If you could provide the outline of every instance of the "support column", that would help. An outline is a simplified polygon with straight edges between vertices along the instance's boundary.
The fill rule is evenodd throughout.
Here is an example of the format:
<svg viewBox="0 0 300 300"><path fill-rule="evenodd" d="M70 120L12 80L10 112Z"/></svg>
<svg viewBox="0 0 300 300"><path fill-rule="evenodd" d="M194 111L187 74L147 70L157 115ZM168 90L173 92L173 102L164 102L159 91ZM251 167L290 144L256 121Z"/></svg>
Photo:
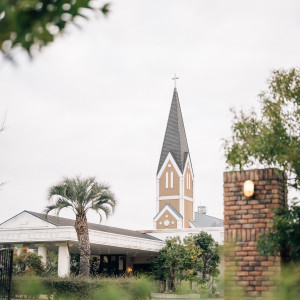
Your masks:
<svg viewBox="0 0 300 300"><path fill-rule="evenodd" d="M47 263L47 247L43 244L39 244L37 245L38 247L38 254L37 252L38 256L42 257L41 258L41 263L42 261L43 265L46 265Z"/></svg>
<svg viewBox="0 0 300 300"><path fill-rule="evenodd" d="M55 245L58 246L58 277L62 277L69 276L70 274L70 261L69 248L67 243L60 243Z"/></svg>
<svg viewBox="0 0 300 300"><path fill-rule="evenodd" d="M225 249L225 277L227 277L227 283L225 289L225 299L231 299L233 289L251 297L257 297L266 296L275 284L272 279L274 272L280 270L280 259L273 257L259 256L256 247L258 236L271 226L270 221L273 217L273 208L285 206L287 197L285 176L279 169L257 169L240 172L224 172L224 219L225 241L227 246ZM246 197L243 192L243 185L246 180L252 180L254 184L254 195L250 197Z"/></svg>

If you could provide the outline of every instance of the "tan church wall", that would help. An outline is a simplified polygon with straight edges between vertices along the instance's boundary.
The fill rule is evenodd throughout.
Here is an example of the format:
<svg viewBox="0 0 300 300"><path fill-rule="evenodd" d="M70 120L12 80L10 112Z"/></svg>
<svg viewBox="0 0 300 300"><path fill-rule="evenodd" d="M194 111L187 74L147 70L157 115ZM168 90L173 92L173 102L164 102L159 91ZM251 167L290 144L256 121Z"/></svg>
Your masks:
<svg viewBox="0 0 300 300"><path fill-rule="evenodd" d="M161 211L164 207L167 204L171 204L179 213L180 211L179 199L171 199L169 200L159 200L159 211Z"/></svg>
<svg viewBox="0 0 300 300"><path fill-rule="evenodd" d="M193 202L188 200L184 200L184 214L185 212L184 221L184 228L188 228L190 227L189 220L193 220Z"/></svg>
<svg viewBox="0 0 300 300"><path fill-rule="evenodd" d="M187 168L186 167L186 171L184 177L184 195L188 197L193 198L193 181L191 172L190 168ZM190 190L188 187L187 189L188 176L190 176ZM187 166L189 167L189 165Z"/></svg>
<svg viewBox="0 0 300 300"><path fill-rule="evenodd" d="M166 196L179 195L180 190L179 187L179 177L171 161L169 161L167 165L160 178L159 183L159 195L162 196ZM168 188L166 188L166 172L168 172ZM173 188L171 188L171 172L173 172ZM171 167L168 167L168 165L171 165Z"/></svg>
<svg viewBox="0 0 300 300"><path fill-rule="evenodd" d="M177 223L176 219L170 212L166 210L163 215L159 218L156 224L157 229L176 229L177 227ZM169 220L169 222L170 222L168 226L165 226L164 223L165 220ZM168 216L168 217L165 216L169 215ZM159 223L161 222L162 224ZM174 222L173 224L171 223Z"/></svg>

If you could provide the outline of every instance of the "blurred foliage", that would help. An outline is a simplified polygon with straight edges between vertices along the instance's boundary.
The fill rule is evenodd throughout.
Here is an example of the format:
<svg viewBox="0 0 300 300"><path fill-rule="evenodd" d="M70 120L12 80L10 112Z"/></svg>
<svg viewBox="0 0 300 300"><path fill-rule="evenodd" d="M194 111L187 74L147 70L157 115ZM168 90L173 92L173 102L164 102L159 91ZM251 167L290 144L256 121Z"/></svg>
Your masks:
<svg viewBox="0 0 300 300"><path fill-rule="evenodd" d="M40 258L35 252L29 252L27 247L23 247L19 255L15 252L14 251L13 266L13 273L16 274L24 274L39 275L43 275L45 270Z"/></svg>
<svg viewBox="0 0 300 300"><path fill-rule="evenodd" d="M205 232L202 232L197 235L192 237L186 237L182 243L179 237L176 237L166 240L166 246L161 249L157 257L153 261L153 274L155 279L165 283L165 286L162 286L162 291L166 290L166 281L171 281L171 289L176 290L180 289L179 284L181 280L186 280L190 281L190 290L192 287L192 282L196 282L200 286L196 289L199 291L211 292L214 288L213 279L219 275L218 267L220 262L220 251L218 243L210 235ZM199 288L204 285L206 289Z"/></svg>
<svg viewBox="0 0 300 300"><path fill-rule="evenodd" d="M37 297L40 295L45 295L52 299L81 299L118 300L122 299L127 300L138 300L149 299L150 295L154 287L153 282L146 278L136 279L135 277L127 278L99 278L91 279L79 277L73 277L61 278L53 277L53 278L25 276L16 276L13 278L12 293L13 298L17 298L20 294L24 299L24 296L31 297Z"/></svg>
<svg viewBox="0 0 300 300"><path fill-rule="evenodd" d="M252 285L240 285L238 281L235 280L234 272L228 273L223 282L225 291L225 299L236 300L252 299L277 300L300 300L300 264L294 264L286 266L281 267L281 272L276 272L272 275L264 276L264 280L268 282L268 288L260 293L262 293L261 295L253 296L247 296L247 287ZM266 287L267 285L262 285ZM269 283L273 282L274 284Z"/></svg>
<svg viewBox="0 0 300 300"><path fill-rule="evenodd" d="M48 251L47 256L47 261L46 265L44 269L44 275L47 276L57 276L58 268L58 253L54 251Z"/></svg>
<svg viewBox="0 0 300 300"><path fill-rule="evenodd" d="M98 1L88 0L0 0L0 51L8 58L12 58L13 50L18 47L24 49L30 57L36 52L54 41L57 36L64 32L68 25L72 24L80 28L79 22L79 18L88 19L90 11L107 15L109 11L109 4L100 5Z"/></svg>
<svg viewBox="0 0 300 300"><path fill-rule="evenodd" d="M241 169L253 165L257 162L264 166L280 168L288 174L288 185L299 190L300 186L300 68L292 68L288 70L274 70L271 75L268 81L268 89L260 93L259 97L261 105L261 114L257 114L253 109L249 115L241 111L238 113L233 110L232 137L224 142L225 155L227 165L236 169Z"/></svg>
<svg viewBox="0 0 300 300"><path fill-rule="evenodd" d="M291 206L287 206L282 208L276 208L274 212L274 217L271 221L272 227L270 231L265 232L261 234L258 240L257 248L261 255L274 256L281 255L283 263L296 262L300 262L300 209L299 202L294 202Z"/></svg>

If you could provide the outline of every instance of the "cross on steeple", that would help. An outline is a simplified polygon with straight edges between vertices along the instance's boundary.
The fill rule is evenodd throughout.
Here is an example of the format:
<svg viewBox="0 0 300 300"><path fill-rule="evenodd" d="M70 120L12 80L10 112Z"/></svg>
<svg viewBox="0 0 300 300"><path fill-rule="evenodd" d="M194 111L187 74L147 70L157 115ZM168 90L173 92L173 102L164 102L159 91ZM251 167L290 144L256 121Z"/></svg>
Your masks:
<svg viewBox="0 0 300 300"><path fill-rule="evenodd" d="M173 78L171 79L174 80L174 86L176 89L176 79L178 79L180 78L176 76L176 73L175 73Z"/></svg>

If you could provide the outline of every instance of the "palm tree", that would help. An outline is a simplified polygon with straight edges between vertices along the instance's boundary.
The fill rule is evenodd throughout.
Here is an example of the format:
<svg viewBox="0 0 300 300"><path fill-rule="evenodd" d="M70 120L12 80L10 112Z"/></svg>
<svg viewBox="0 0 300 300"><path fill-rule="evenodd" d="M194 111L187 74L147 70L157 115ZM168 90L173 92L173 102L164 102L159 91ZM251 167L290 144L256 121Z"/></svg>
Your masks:
<svg viewBox="0 0 300 300"><path fill-rule="evenodd" d="M116 200L114 195L107 184L97 182L95 177L83 178L77 176L74 178L65 178L57 184L50 187L48 194L48 199L52 203L46 207L45 212L47 216L51 211L55 210L58 216L63 207L72 209L76 216L75 225L75 229L78 237L80 257L80 274L85 277L89 277L90 267L89 261L90 259L90 247L88 227L87 219L86 215L89 210L94 210L99 214L101 223L103 216L107 217L113 213L116 205Z"/></svg>

